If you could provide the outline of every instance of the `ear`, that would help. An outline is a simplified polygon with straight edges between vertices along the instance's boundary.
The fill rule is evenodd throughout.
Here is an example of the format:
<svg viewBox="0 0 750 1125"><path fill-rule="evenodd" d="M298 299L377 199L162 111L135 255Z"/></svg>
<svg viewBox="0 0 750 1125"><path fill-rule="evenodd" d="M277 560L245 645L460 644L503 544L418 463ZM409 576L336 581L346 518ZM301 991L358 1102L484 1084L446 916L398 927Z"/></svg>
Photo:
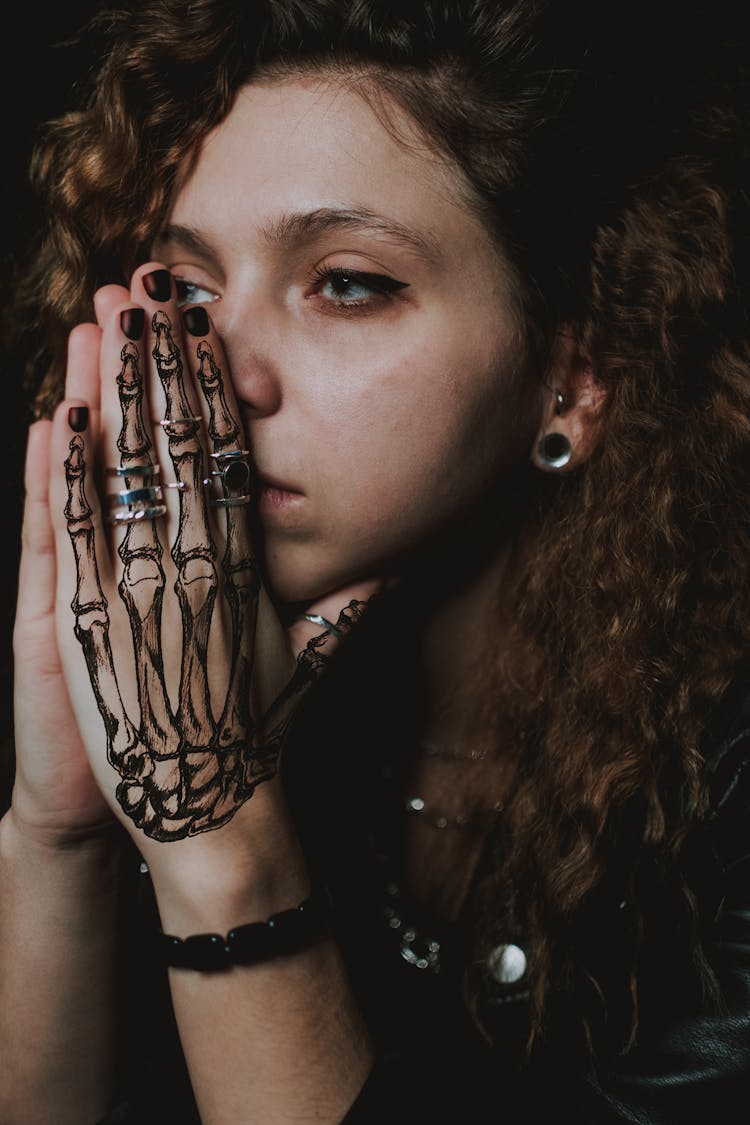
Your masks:
<svg viewBox="0 0 750 1125"><path fill-rule="evenodd" d="M597 381L591 359L581 352L571 332L561 327L554 343L549 371L543 383L543 399L541 423L532 448L532 462L542 471L569 472L575 470L589 458L599 442L602 433L606 392ZM568 459L564 460L567 448L564 438L568 442L570 453Z"/></svg>

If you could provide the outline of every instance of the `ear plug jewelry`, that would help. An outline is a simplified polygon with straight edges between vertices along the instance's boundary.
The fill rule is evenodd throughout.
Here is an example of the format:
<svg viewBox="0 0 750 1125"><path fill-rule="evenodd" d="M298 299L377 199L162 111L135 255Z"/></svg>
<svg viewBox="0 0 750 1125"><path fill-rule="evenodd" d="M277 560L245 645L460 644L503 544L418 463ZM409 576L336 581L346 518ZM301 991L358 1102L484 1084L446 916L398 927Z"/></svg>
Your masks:
<svg viewBox="0 0 750 1125"><path fill-rule="evenodd" d="M564 467L570 462L572 455L572 447L568 438L560 433L554 432L547 435L540 440L537 447L537 452L540 460L546 468L557 470Z"/></svg>

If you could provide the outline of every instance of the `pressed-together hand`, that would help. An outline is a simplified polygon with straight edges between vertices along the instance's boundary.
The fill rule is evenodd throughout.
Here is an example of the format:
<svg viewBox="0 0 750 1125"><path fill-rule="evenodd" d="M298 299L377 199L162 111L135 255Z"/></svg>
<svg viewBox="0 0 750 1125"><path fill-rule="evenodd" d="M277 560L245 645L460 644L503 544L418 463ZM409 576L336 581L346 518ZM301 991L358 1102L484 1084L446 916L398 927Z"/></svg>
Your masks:
<svg viewBox="0 0 750 1125"><path fill-rule="evenodd" d="M106 834L113 824L112 814L93 775L72 708L57 648L55 610L56 582L55 545L49 515L49 453L51 422L43 419L31 427L28 438L22 547L14 635L14 721L16 770L13 794L13 813L20 826L46 844L67 844ZM76 394L75 377L71 378L71 394Z"/></svg>
<svg viewBox="0 0 750 1125"><path fill-rule="evenodd" d="M186 334L168 272L151 263L135 273L130 291L111 286L96 295L100 326L80 326L71 337L68 386L77 387L56 412L51 438L49 506L57 544L57 629L59 650L76 718L97 780L122 822L158 841L181 839L225 824L261 783L274 777L289 722L329 652L357 621L374 586L353 588L309 610L307 640L284 630L261 583L250 542L246 507L253 485L251 452L246 446L221 344L202 309L194 311ZM143 285L148 274L152 297Z"/></svg>

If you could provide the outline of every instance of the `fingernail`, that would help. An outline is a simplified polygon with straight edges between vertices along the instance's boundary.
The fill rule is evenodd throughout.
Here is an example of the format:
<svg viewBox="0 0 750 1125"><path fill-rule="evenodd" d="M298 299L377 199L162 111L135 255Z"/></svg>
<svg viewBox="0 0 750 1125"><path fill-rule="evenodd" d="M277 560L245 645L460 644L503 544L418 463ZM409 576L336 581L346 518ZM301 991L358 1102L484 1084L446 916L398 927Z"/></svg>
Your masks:
<svg viewBox="0 0 750 1125"><path fill-rule="evenodd" d="M145 322L145 313L143 309L139 308L130 308L132 309L123 310L120 315L120 323L121 329L125 336L132 340L139 340L143 334Z"/></svg>
<svg viewBox="0 0 750 1125"><path fill-rule="evenodd" d="M156 301L165 302L170 299L172 289L171 284L171 273L165 269L159 269L143 276L143 285L149 297Z"/></svg>
<svg viewBox="0 0 750 1125"><path fill-rule="evenodd" d="M206 336L209 332L209 320L205 308L198 306L191 306L182 310L183 321L189 332L194 336Z"/></svg>
<svg viewBox="0 0 750 1125"><path fill-rule="evenodd" d="M74 406L69 409L68 414L68 420L71 430L76 433L81 433L86 430L88 423L89 411L87 406Z"/></svg>

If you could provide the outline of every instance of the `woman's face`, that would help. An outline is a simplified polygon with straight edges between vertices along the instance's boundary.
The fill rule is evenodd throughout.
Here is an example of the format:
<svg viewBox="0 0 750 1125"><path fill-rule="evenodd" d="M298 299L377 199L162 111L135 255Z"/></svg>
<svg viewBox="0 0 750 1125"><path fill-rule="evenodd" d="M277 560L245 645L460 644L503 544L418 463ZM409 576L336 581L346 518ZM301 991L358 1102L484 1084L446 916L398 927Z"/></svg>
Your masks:
<svg viewBox="0 0 750 1125"><path fill-rule="evenodd" d="M522 347L507 269L486 231L461 194L468 192L461 173L412 135L409 145L394 139L361 96L344 84L312 77L254 83L242 89L229 116L209 135L192 170L182 181L166 226L153 251L177 276L183 301L206 305L223 340L260 484L258 500L269 577L277 597L294 602L324 594L352 581L392 573L407 554L456 518L530 448L538 419L538 392L520 374Z"/></svg>

